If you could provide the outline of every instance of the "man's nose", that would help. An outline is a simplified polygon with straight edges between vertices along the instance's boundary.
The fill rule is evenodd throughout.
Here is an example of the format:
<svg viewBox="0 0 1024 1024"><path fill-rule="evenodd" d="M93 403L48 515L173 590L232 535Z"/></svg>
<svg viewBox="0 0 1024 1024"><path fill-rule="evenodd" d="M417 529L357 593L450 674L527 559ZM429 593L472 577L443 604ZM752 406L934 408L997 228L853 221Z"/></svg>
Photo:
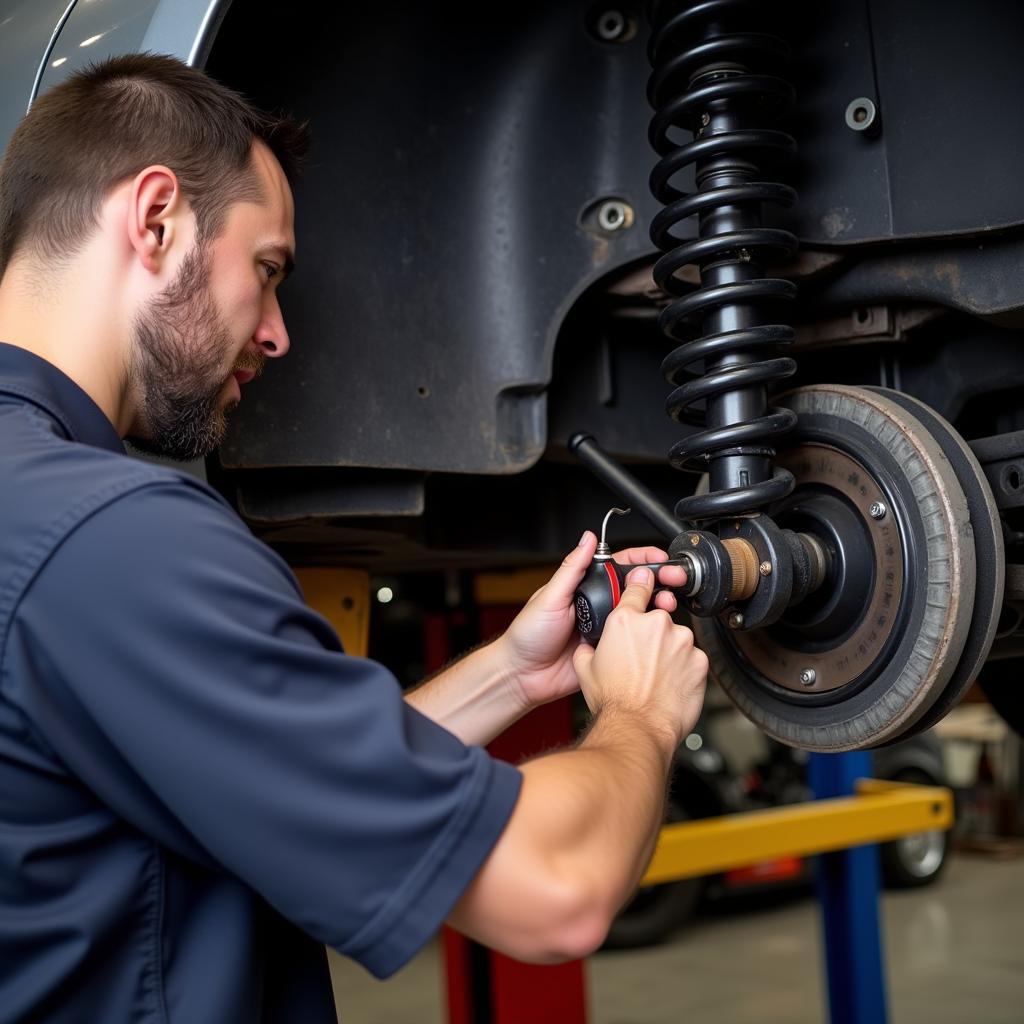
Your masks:
<svg viewBox="0 0 1024 1024"><path fill-rule="evenodd" d="M270 308L266 310L264 315L259 324L253 338L254 342L268 358L277 358L285 355L291 346L283 315L275 297Z"/></svg>

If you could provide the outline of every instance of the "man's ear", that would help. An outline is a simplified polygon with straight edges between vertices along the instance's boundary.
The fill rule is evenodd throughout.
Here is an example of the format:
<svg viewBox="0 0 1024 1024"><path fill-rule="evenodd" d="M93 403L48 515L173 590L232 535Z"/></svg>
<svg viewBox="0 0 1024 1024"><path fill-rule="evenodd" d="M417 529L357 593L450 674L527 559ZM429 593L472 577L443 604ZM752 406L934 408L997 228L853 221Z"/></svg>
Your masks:
<svg viewBox="0 0 1024 1024"><path fill-rule="evenodd" d="M129 195L128 224L128 239L144 269L158 274L165 264L181 226L181 218L187 206L182 197L176 175L165 166L149 166L139 173L132 182Z"/></svg>

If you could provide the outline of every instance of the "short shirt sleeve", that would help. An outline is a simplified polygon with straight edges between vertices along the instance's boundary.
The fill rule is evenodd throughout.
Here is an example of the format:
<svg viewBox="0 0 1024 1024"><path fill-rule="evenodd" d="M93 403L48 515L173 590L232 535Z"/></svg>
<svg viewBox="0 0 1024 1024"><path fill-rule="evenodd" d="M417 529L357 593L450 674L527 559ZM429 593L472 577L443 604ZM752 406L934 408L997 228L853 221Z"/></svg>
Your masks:
<svg viewBox="0 0 1024 1024"><path fill-rule="evenodd" d="M14 694L42 740L104 801L127 821L177 852L241 878L294 924L383 977L397 969L435 932L483 863L512 811L520 785L519 771L462 742L403 702L398 682L378 663L345 655L330 624L305 606L293 575L275 553L254 538L232 511L202 490L170 481L146 486L97 511L64 540L32 584L13 619L5 657L22 663Z"/></svg>

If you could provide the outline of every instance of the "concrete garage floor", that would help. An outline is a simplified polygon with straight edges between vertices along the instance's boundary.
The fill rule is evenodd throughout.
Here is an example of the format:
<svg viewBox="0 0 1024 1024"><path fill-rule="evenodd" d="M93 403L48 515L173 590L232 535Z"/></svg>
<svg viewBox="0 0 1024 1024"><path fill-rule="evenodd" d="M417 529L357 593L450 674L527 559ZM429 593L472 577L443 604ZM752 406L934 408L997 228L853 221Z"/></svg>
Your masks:
<svg viewBox="0 0 1024 1024"><path fill-rule="evenodd" d="M817 903L811 898L772 908L701 916L665 945L643 951L599 953L588 962L589 1024L671 1024L693 1019L734 1024L826 1024ZM998 862L983 856L955 855L939 885L922 891L886 892L883 903L884 953L886 957L890 1024L1020 1024L1024 1019L1024 861ZM332 955L336 997L344 1024L446 1024L438 945L434 943L387 983L376 982L360 968Z"/></svg>

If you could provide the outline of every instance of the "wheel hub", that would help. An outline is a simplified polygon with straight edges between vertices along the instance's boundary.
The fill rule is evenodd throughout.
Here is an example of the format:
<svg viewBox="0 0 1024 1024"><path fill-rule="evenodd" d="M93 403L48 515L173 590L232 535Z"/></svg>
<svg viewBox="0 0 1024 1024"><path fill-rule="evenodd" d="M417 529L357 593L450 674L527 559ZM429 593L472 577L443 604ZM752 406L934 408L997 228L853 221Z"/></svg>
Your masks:
<svg viewBox="0 0 1024 1024"><path fill-rule="evenodd" d="M800 604L792 607L778 624L767 629L737 634L734 642L752 667L773 684L802 695L827 693L841 689L872 672L886 648L898 617L903 589L904 566L903 547L895 514L872 517L870 509L884 504L888 496L863 466L842 451L817 442L784 452L775 462L793 473L798 487L782 506L771 513L781 527L815 535L830 554L830 569L824 585Z"/></svg>
<svg viewBox="0 0 1024 1024"><path fill-rule="evenodd" d="M880 390L825 384L796 390L780 401L798 414L798 425L776 462L796 478L794 493L765 511L777 527L812 536L828 552L829 572L820 588L762 629L729 629L729 620L694 619L694 630L709 656L713 674L737 706L765 732L784 743L809 750L838 751L884 745L934 723L955 703L988 655L1003 594L1000 522L984 476L963 440L937 414L908 396Z"/></svg>

